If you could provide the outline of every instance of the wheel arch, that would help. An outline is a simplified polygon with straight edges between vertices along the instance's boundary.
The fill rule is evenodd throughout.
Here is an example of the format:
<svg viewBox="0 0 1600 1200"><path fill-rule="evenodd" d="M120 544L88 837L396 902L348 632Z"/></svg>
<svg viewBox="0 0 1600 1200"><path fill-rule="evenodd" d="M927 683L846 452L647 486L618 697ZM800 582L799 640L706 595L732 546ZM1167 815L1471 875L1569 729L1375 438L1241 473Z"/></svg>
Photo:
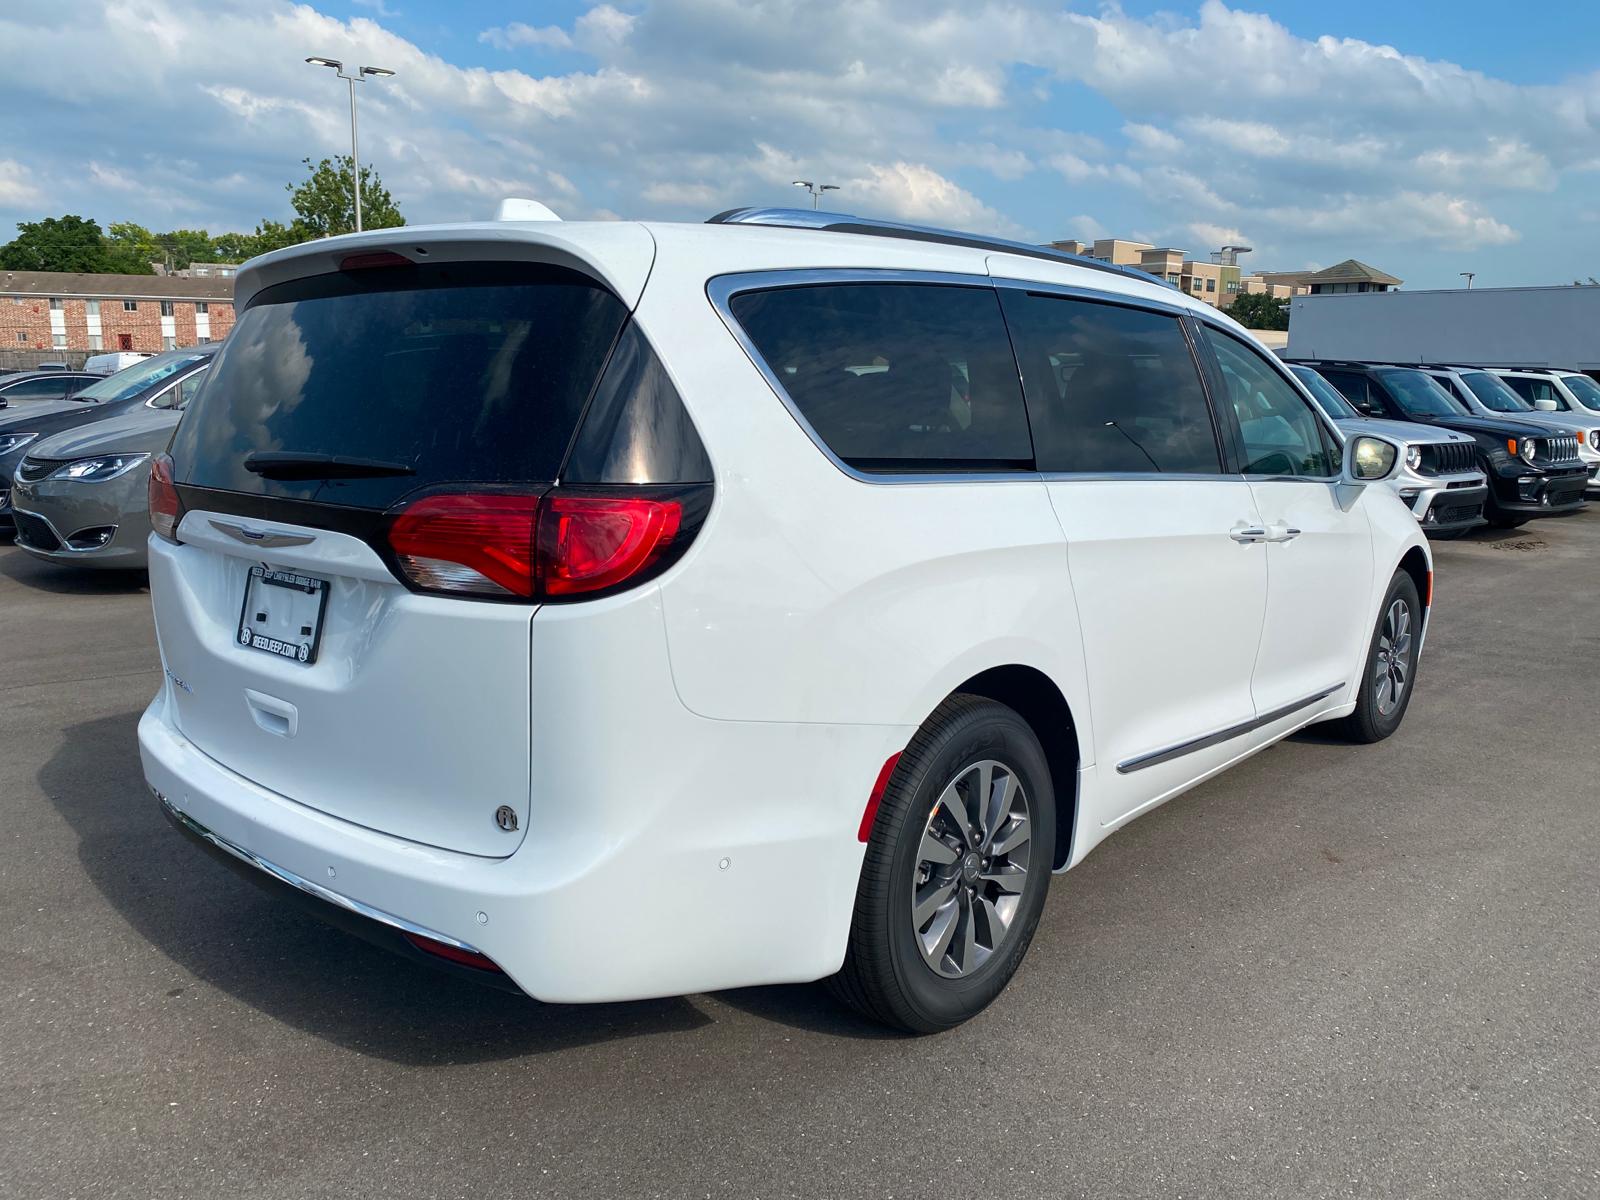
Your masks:
<svg viewBox="0 0 1600 1200"><path fill-rule="evenodd" d="M1418 596L1423 601L1422 626L1425 631L1431 606L1431 592L1430 581L1432 574L1432 566L1427 553L1422 547L1414 545L1408 549L1401 559L1397 569L1404 571L1410 576L1416 587Z"/></svg>
<svg viewBox="0 0 1600 1200"><path fill-rule="evenodd" d="M1058 685L1043 671L1028 665L1013 663L988 668L962 682L950 692L981 696L1011 708L1028 723L1043 748L1051 773L1055 796L1056 829L1052 868L1059 870L1070 860L1079 807L1078 784L1080 763L1079 728L1066 697Z"/></svg>

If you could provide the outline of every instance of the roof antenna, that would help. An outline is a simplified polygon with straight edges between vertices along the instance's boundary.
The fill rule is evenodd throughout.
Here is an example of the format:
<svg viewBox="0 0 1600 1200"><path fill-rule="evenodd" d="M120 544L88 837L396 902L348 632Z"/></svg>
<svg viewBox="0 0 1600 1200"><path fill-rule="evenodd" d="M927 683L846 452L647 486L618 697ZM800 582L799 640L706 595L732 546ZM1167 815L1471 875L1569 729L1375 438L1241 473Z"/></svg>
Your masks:
<svg viewBox="0 0 1600 1200"><path fill-rule="evenodd" d="M495 217L496 221L560 221L561 217L546 205L535 200L525 198L507 197L500 202Z"/></svg>

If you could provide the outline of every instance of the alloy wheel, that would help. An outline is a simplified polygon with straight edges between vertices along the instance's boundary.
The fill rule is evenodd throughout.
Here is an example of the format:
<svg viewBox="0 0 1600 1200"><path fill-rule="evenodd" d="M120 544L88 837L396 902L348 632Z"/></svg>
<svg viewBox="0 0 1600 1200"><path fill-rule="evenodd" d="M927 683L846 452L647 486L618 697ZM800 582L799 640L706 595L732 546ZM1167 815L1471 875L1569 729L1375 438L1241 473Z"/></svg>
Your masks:
<svg viewBox="0 0 1600 1200"><path fill-rule="evenodd" d="M1386 717L1392 714L1401 703L1410 677L1413 641L1411 608L1403 598L1396 598L1386 612L1379 638L1373 669L1374 699L1379 714Z"/></svg>
<svg viewBox="0 0 1600 1200"><path fill-rule="evenodd" d="M925 963L944 978L960 978L981 967L1005 942L1020 908L1028 877L1032 831L1029 797L1013 767L992 758L959 770L935 803L922 834L913 881L911 914L917 945Z"/></svg>

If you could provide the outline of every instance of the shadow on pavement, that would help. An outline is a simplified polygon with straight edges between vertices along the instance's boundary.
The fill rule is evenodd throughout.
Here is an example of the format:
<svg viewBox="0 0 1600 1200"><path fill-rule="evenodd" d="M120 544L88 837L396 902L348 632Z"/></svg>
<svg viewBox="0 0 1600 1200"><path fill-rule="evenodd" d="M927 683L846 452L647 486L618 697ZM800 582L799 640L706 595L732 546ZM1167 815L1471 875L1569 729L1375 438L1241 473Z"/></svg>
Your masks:
<svg viewBox="0 0 1600 1200"><path fill-rule="evenodd" d="M38 773L39 788L76 832L83 872L119 914L150 943L193 976L276 1019L357 1052L409 1065L448 1064L515 1058L619 1039L689 1031L713 1022L686 998L591 1006L553 1006L443 976L399 959L268 898L174 834L143 787L136 742L136 711L68 727L60 747ZM804 1008L778 1000L779 1011Z"/></svg>
<svg viewBox="0 0 1600 1200"><path fill-rule="evenodd" d="M61 594L128 594L148 590L148 573L143 570L116 570L74 567L38 559L9 543L9 536L6 542L0 542L0 574L24 586L40 591Z"/></svg>

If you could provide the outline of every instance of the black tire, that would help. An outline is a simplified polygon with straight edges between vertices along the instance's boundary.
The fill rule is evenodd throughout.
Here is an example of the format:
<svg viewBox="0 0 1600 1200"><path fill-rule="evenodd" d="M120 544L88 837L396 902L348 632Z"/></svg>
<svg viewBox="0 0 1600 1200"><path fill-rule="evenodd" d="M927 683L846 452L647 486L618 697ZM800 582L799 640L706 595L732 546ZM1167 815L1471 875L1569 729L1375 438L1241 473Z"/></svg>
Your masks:
<svg viewBox="0 0 1600 1200"><path fill-rule="evenodd" d="M1015 973L1031 941L1046 898L1055 849L1055 799L1047 759L1031 727L1012 709L986 698L958 693L943 703L915 735L898 762L882 798L866 851L844 965L827 983L833 994L870 1018L912 1033L936 1033L966 1021L992 1003ZM1000 849L1022 831L1014 814L985 822L993 826L948 867L923 863L926 832L954 846L957 820L948 808L935 814L935 805L953 785L961 796L979 795L984 762L1001 764L989 768L992 798L1005 793L1004 771L1013 775L1023 797L1029 834L1019 894L1012 851ZM946 885L956 890L932 919L937 923L946 912L959 935L972 927L975 939L950 937L949 959L932 966L913 915L913 895L931 897ZM997 919L1013 895L1020 895L1002 932L996 935ZM968 955L970 968L955 976L941 972L958 969L955 958ZM952 873L923 878L922 870ZM991 943L986 956L980 939L986 935Z"/></svg>
<svg viewBox="0 0 1600 1200"><path fill-rule="evenodd" d="M1349 715L1330 724L1330 728L1340 736L1352 742L1368 744L1386 739L1398 729L1403 720L1415 688L1423 611L1415 583L1405 570L1398 570L1392 579L1379 610L1367 652L1363 660L1355 710ZM1403 651L1405 658L1404 685L1398 696L1398 702L1385 707L1383 677L1392 673L1379 670L1388 659L1386 625L1396 604L1404 604L1409 622L1409 640Z"/></svg>
<svg viewBox="0 0 1600 1200"><path fill-rule="evenodd" d="M1525 515L1507 513L1491 498L1484 510L1483 514L1489 526L1498 529L1514 529L1526 524L1530 518Z"/></svg>

